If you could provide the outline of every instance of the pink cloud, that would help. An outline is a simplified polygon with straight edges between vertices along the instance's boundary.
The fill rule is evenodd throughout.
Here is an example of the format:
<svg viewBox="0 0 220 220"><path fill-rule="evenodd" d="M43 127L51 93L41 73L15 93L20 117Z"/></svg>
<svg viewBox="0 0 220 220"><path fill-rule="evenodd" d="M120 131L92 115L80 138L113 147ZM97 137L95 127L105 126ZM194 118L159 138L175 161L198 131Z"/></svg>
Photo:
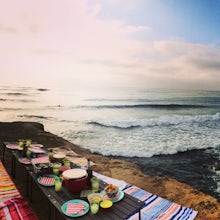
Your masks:
<svg viewBox="0 0 220 220"><path fill-rule="evenodd" d="M146 86L172 86L171 84L186 86L190 81L190 84L198 82L202 83L209 79L209 87L214 82L220 82L216 76L219 69L220 54L219 50L209 45L200 45L184 42L180 40L167 40L151 42L141 41L135 38L136 34L146 34L153 30L146 26L140 25L125 24L123 20L106 20L102 19L97 16L102 9L101 1L93 5L84 0L69 0L61 1L47 0L43 1L35 0L8 0L6 1L0 0L1 5L5 5L0 10L0 58L2 63L1 67L4 74L2 81L28 82L33 81L32 83L41 82L47 82L60 83L62 78L64 82L66 78L76 84L89 78L91 83L95 83L102 82L115 84L121 82L131 84ZM129 5L135 4L135 1L130 0ZM132 34L133 38L129 38Z"/></svg>

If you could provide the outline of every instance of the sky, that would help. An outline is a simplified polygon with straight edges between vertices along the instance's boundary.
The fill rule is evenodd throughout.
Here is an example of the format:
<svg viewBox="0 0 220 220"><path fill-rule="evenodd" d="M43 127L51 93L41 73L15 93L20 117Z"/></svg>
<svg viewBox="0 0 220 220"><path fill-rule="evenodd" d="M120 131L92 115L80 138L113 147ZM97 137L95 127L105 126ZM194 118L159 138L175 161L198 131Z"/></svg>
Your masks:
<svg viewBox="0 0 220 220"><path fill-rule="evenodd" d="M47 86L93 87L97 88L117 86L123 88L128 87L149 88L174 88L197 89L220 90L220 0L18 0L0 0L0 58L1 62L0 69L1 78L0 85Z"/></svg>

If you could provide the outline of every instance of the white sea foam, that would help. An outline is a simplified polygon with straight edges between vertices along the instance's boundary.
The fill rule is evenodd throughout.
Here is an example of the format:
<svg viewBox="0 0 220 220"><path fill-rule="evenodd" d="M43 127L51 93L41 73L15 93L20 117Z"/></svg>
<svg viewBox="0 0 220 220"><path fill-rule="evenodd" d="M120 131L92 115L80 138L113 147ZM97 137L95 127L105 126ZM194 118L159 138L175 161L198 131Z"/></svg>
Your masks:
<svg viewBox="0 0 220 220"><path fill-rule="evenodd" d="M30 99L30 94L34 94L33 103L23 102L21 103L18 94L12 106L11 100L11 94L16 94L21 92L19 88L7 88L7 91L1 90L2 107L5 111L0 111L0 116L1 120L28 120L40 122L44 124L46 130L62 136L70 141L88 149L92 151L107 155L132 156L149 157L156 154L173 154L191 149L198 149L218 146L220 143L220 113L218 113L220 104L219 98L220 93L214 92L201 92L189 94L180 94L184 97L177 97L177 93L166 93L162 92L150 93L137 93L136 97L123 95L123 97L109 98L105 98L105 94L101 94L101 99L87 99L76 102L72 95L78 95L69 91L55 92L51 90L42 92L33 88L22 89L23 96L22 100ZM75 107L83 105L83 108Z"/></svg>
<svg viewBox="0 0 220 220"><path fill-rule="evenodd" d="M187 123L189 124L198 123L203 123L209 121L219 121L220 119L220 113L217 113L213 115L194 115L196 116L186 115L182 116L182 115L162 116L158 118L142 119L119 120L102 120L92 121L89 123L93 124L96 124L102 126L109 127L122 128L143 127L165 126L179 125Z"/></svg>
<svg viewBox="0 0 220 220"><path fill-rule="evenodd" d="M212 115L173 115L161 116L157 118L132 120L98 120L92 123L93 131L106 132L106 135L102 135L101 139L95 137L95 141L93 143L93 138L88 135L89 141L79 139L79 144L95 152L98 152L107 155L113 155L146 157L150 157L154 155L165 154L176 154L174 153L195 149L203 149L220 145L220 112Z"/></svg>

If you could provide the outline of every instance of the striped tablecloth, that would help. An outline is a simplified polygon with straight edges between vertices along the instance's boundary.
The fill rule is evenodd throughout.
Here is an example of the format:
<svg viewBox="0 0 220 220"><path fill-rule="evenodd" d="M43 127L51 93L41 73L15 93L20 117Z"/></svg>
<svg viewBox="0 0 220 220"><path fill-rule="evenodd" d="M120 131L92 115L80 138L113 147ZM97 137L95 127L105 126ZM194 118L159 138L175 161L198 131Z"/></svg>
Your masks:
<svg viewBox="0 0 220 220"><path fill-rule="evenodd" d="M38 218L34 213L28 204L21 195L19 191L17 189L15 185L6 171L1 161L0 162L0 219L5 220L34 220L38 220Z"/></svg>
<svg viewBox="0 0 220 220"><path fill-rule="evenodd" d="M116 179L102 175L98 173L94 172L94 175L106 182L111 183L117 186L126 193L129 194L138 199L145 202L144 206L141 210L141 220L178 220L193 220L196 216L198 212L190 208L187 208L179 204L175 203L163 198L156 195L150 193L138 187ZM131 220L137 220L140 218L139 217L138 213L134 213L128 218L126 219Z"/></svg>
<svg viewBox="0 0 220 220"><path fill-rule="evenodd" d="M124 189L124 192L133 196L140 200L145 202L145 206L141 209L141 220L158 220L156 219L165 220L193 220L196 216L198 212L192 209L188 208L185 207L179 204L175 203L163 198L150 193L144 190L133 185L131 185ZM128 220L134 220L138 219L138 215L137 213L128 218Z"/></svg>

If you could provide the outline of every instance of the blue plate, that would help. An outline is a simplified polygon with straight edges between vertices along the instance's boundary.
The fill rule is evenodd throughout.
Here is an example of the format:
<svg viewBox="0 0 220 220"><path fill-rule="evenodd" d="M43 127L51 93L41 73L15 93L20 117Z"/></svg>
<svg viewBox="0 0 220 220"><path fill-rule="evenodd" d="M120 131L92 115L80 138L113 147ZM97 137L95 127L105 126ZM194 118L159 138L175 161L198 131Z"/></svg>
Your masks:
<svg viewBox="0 0 220 220"><path fill-rule="evenodd" d="M54 175L50 174L45 174L47 175L44 175L40 177L39 176L37 180L38 182L38 183L44 186L54 186L55 185L55 181L57 180L60 180L60 178ZM44 177L53 177L54 179L55 180L53 184L45 184L41 183L41 178L43 178Z"/></svg>
<svg viewBox="0 0 220 220"><path fill-rule="evenodd" d="M116 196L111 198L109 197L104 198L107 200L110 200L114 203L119 201L123 199L124 195L124 192L122 190L118 190L118 192ZM99 193L103 196L107 196L106 192L104 191L103 191Z"/></svg>
<svg viewBox="0 0 220 220"><path fill-rule="evenodd" d="M23 157L24 158L19 158L18 161L23 164L31 164L31 160L27 158Z"/></svg>
<svg viewBox="0 0 220 220"><path fill-rule="evenodd" d="M66 215L70 217L77 217L85 215L89 210L89 205L86 201L78 199L73 199L75 200L70 200L64 203L61 207L62 212ZM84 209L83 213L69 214L66 213L67 205L70 204L80 204L78 203L83 203L85 208Z"/></svg>

